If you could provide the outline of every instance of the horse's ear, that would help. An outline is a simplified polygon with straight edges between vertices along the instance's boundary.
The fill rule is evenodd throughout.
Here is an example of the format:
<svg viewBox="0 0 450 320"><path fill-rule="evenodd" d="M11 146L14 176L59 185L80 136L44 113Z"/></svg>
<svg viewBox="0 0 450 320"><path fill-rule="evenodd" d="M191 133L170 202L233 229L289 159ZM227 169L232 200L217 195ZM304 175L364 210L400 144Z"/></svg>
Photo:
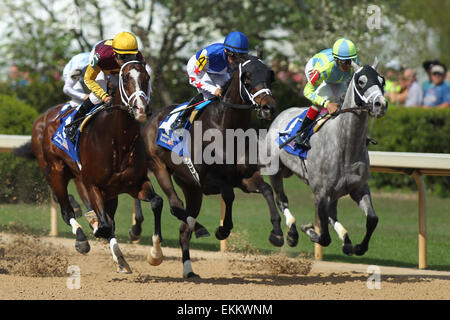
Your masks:
<svg viewBox="0 0 450 320"><path fill-rule="evenodd" d="M377 56L375 56L374 61L372 65L372 68L376 70L377 67L379 62Z"/></svg>
<svg viewBox="0 0 450 320"><path fill-rule="evenodd" d="M352 60L351 65L355 72L359 71L362 67L357 64L356 63L356 62Z"/></svg>

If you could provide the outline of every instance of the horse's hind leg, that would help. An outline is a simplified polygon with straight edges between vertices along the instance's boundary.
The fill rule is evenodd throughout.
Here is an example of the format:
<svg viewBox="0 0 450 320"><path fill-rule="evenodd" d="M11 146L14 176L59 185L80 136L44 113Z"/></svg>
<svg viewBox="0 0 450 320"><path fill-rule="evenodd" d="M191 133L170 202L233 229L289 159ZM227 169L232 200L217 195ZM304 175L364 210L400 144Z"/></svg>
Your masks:
<svg viewBox="0 0 450 320"><path fill-rule="evenodd" d="M378 219L373 208L370 192L368 184L365 184L361 189L355 190L350 193L351 198L356 202L366 215L366 234L363 240L360 244L356 245L354 249L356 255L363 255L368 249L368 245L372 234L376 227L378 223Z"/></svg>
<svg viewBox="0 0 450 320"><path fill-rule="evenodd" d="M258 171L249 179L244 179L241 184L245 187L248 192L261 193L264 197L269 207L270 213L271 221L273 228L269 237L269 240L272 245L280 247L284 244L283 233L281 227L281 218L278 212L274 199L273 195L273 191L269 184L266 183Z"/></svg>
<svg viewBox="0 0 450 320"><path fill-rule="evenodd" d="M337 219L337 200L333 202L332 202L329 207L329 221L331 225L335 230L337 233L339 237L343 242L342 252L350 256L354 254L354 249L352 243L350 239L347 231Z"/></svg>
<svg viewBox="0 0 450 320"><path fill-rule="evenodd" d="M163 260L163 254L161 248L162 239L161 218L163 203L162 199L154 190L150 180L146 179L141 188L140 192L136 195L137 199L135 199L136 212L135 223L130 230L129 233L130 238L133 237L140 236L142 230L141 225L144 219L140 203L140 200L150 202L154 218L154 232L152 238L152 246L147 256L147 260L151 265L156 266L160 264Z"/></svg>
<svg viewBox="0 0 450 320"><path fill-rule="evenodd" d="M285 217L286 224L289 229L286 239L289 246L293 247L297 245L299 236L298 237L298 232L296 227L295 220L289 209L288 199L285 193L283 183L283 173L281 169L274 175L270 176L271 184L275 192L276 196L276 200L278 207L284 215Z"/></svg>
<svg viewBox="0 0 450 320"><path fill-rule="evenodd" d="M49 175L46 176L52 188L53 192L57 199L59 204L60 204L62 217L65 222L72 227L72 233L76 236L76 240L75 247L78 252L85 254L90 251L90 246L86 236L83 231L81 225L80 226L76 220L75 215L68 196L67 187L69 179L64 173L65 168L58 168L61 166L56 166L58 169L51 168Z"/></svg>

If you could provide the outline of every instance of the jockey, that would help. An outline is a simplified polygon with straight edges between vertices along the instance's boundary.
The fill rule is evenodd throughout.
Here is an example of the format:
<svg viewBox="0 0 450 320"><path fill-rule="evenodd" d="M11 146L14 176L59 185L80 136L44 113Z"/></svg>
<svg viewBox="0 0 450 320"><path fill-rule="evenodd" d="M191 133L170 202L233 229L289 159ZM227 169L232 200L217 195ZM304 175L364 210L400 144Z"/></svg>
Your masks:
<svg viewBox="0 0 450 320"><path fill-rule="evenodd" d="M86 69L89 63L89 52L85 52L76 55L72 57L63 70L63 75L64 83L63 92L67 95L73 99L69 102L72 107L78 107L84 100L88 98L87 89L85 85L83 80Z"/></svg>
<svg viewBox="0 0 450 320"><path fill-rule="evenodd" d="M212 44L199 51L188 60L187 67L187 72L189 79L189 83L197 89L199 94L190 101L188 105L192 105L199 102L203 99L210 99L214 97L222 97L222 87L229 79L234 66L242 57L248 54L249 42L246 36L242 33L238 31L233 31L227 35L223 43L218 43ZM172 130L180 129L185 123L190 113L191 108L184 110L171 126Z"/></svg>
<svg viewBox="0 0 450 320"><path fill-rule="evenodd" d="M308 130L303 130L312 124L324 106L331 115L338 110L338 103L345 95L347 88L347 84L351 77L354 71L351 65L352 61L357 60L357 53L355 45L351 40L344 38L340 38L334 44L332 49L326 49L313 56L307 63L305 67L305 72L308 82L304 89L304 96L314 104L309 107L299 132L301 132L295 139L296 144L305 149L310 149L308 138Z"/></svg>
<svg viewBox="0 0 450 320"><path fill-rule="evenodd" d="M90 112L95 105L102 102L107 104L112 101L112 97L106 92L107 88L107 81L112 82L113 86L117 88L118 80L118 74L122 65L129 61L135 60L144 61L142 54L138 50L138 45L136 37L132 33L126 32L120 32L112 39L105 40L97 43L94 47L90 54L89 61L84 78L84 83L91 92L88 97L80 106L72 122L66 126L64 131L67 137L73 142L75 141L79 121L75 121L80 119Z"/></svg>

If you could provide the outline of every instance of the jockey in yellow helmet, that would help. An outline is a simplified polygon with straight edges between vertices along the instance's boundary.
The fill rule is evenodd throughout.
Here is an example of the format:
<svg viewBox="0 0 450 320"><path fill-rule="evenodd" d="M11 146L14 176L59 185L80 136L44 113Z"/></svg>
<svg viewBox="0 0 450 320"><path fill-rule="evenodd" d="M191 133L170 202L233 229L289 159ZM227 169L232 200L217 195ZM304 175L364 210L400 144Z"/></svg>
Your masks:
<svg viewBox="0 0 450 320"><path fill-rule="evenodd" d="M295 140L296 144L303 148L307 149L311 148L308 141L308 130L303 130L311 125L324 106L331 115L338 110L338 106L337 102L345 95L347 88L347 83L354 71L351 65L352 61L357 61L357 52L356 47L351 40L344 38L340 38L334 43L333 48L323 50L312 57L306 65L305 72L308 82L304 89L304 96L310 100L312 104L308 110L305 118L299 131L301 134L297 136Z"/></svg>
<svg viewBox="0 0 450 320"><path fill-rule="evenodd" d="M128 61L137 60L144 62L143 56L138 50L138 45L136 37L131 32L120 32L112 39L104 40L97 43L94 47L90 54L89 61L84 77L84 83L91 92L88 97L80 106L71 124L67 125L64 131L67 137L73 141L75 140L76 136L78 120L91 111L94 106L102 102L106 103L110 103L112 98L106 91L108 81L112 82L114 87L118 84L118 74L122 65Z"/></svg>

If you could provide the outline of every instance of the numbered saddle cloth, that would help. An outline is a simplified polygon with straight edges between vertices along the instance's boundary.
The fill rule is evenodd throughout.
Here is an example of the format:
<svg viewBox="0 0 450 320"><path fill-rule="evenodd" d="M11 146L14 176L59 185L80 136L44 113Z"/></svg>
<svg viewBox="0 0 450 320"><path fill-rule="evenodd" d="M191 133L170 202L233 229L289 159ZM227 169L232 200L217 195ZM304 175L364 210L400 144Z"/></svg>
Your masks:
<svg viewBox="0 0 450 320"><path fill-rule="evenodd" d="M158 129L158 135L156 144L174 152L181 156L189 156L189 147L187 139L183 135L179 136L171 130L171 126L175 120L179 117L182 111L188 106L188 102L184 102L186 103L181 104L171 111L167 117L162 121L160 123ZM199 112L206 106L211 103L212 100L206 100L192 107L196 109L192 112ZM185 124L183 134L189 131L191 127L194 120L191 116Z"/></svg>

